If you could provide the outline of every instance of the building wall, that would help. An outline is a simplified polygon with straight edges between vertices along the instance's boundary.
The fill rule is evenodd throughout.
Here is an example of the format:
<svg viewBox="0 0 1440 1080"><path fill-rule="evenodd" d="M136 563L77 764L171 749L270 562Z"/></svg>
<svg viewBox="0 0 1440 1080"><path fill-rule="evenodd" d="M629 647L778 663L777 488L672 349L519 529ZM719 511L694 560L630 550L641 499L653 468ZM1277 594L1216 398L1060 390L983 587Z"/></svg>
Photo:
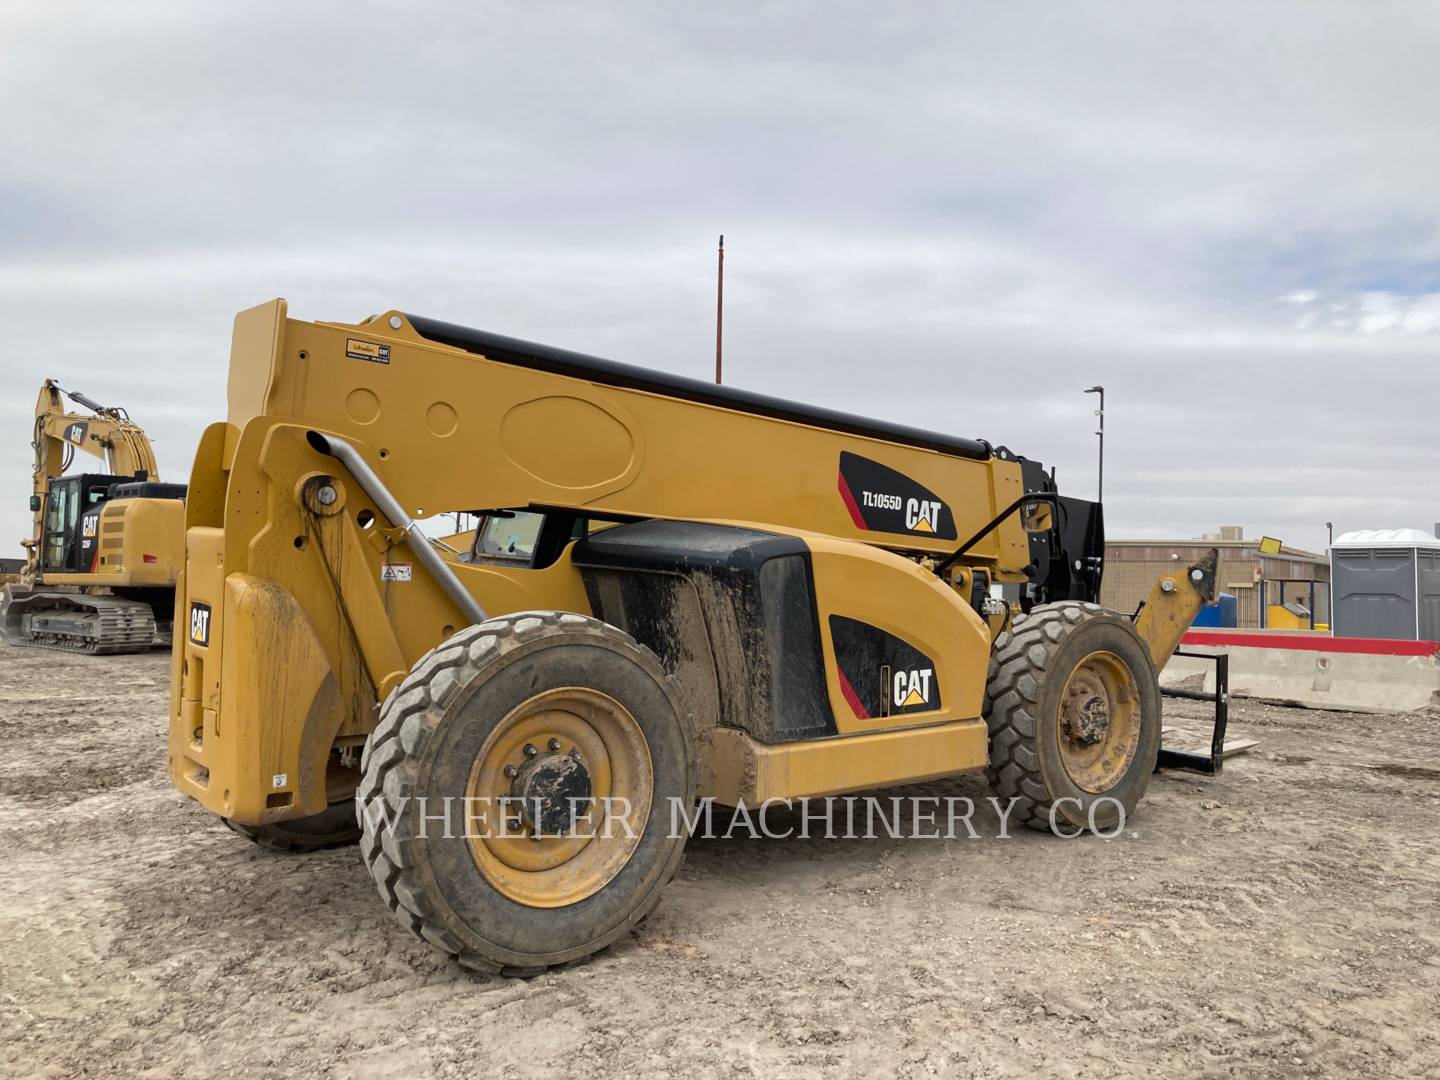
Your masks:
<svg viewBox="0 0 1440 1080"><path fill-rule="evenodd" d="M1147 597L1157 578L1164 574L1180 570L1203 557L1210 545L1193 544L1156 547L1107 546L1105 569L1102 584L1102 605L1126 613L1134 612ZM1232 550L1221 547L1217 575L1218 590L1234 594L1237 598L1239 625L1259 627L1259 596L1254 584L1254 575L1259 560L1238 558Z"/></svg>
<svg viewBox="0 0 1440 1080"><path fill-rule="evenodd" d="M1259 574L1273 582L1282 579L1323 583L1316 592L1328 593L1329 564L1291 555L1265 556L1252 543L1187 541L1172 544L1128 543L1107 543L1101 601L1105 606L1128 614L1135 611L1148 595L1157 577L1181 569L1198 560L1212 547L1218 548L1217 590L1237 596L1238 622L1241 628L1261 627ZM1317 596L1316 619L1323 622L1328 614L1328 596ZM1287 593L1292 598L1301 587L1290 586ZM1277 602L1273 592L1267 600Z"/></svg>

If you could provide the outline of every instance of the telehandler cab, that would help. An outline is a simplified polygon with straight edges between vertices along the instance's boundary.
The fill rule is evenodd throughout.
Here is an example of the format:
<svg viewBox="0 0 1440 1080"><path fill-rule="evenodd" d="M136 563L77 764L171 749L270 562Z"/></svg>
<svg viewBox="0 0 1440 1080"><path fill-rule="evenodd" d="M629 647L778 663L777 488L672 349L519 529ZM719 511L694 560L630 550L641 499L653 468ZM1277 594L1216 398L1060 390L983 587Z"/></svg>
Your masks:
<svg viewBox="0 0 1440 1080"><path fill-rule="evenodd" d="M293 321L279 299L236 316L225 419L204 432L191 476L174 661L169 770L176 786L255 841L302 851L356 839L386 905L409 930L474 969L526 974L588 955L627 933L654 908L687 840L673 813L706 795L727 806L853 792L988 769L997 796L1016 801L1012 821L1111 824L1141 800L1161 749L1159 670L1213 586L1213 558L1159 581L1138 621L1097 607L1104 546L1100 505L1058 494L1052 472L1002 447L762 396L393 311L356 324ZM439 538L417 523L460 511L477 517L475 529Z"/></svg>

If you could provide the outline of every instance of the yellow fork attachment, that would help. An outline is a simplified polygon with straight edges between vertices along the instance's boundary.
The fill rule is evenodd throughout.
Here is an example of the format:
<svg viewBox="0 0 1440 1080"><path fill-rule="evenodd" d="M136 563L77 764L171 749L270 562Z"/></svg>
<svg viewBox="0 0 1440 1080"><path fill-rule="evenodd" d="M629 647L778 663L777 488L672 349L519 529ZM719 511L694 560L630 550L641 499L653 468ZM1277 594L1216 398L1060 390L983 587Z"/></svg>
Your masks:
<svg viewBox="0 0 1440 1080"><path fill-rule="evenodd" d="M1199 609L1215 597L1218 549L1211 549L1199 561L1185 568L1164 574L1157 580L1135 620L1137 633L1147 645L1158 675L1176 652ZM1228 656L1186 652L1187 656L1214 660L1216 667L1215 692L1167 687L1161 691L1165 696L1212 702L1216 708L1208 754L1161 748L1156 768L1178 768L1210 774L1221 772L1228 715Z"/></svg>
<svg viewBox="0 0 1440 1080"><path fill-rule="evenodd" d="M1148 647L1157 672L1163 670L1202 606L1214 600L1218 550L1213 548L1198 561L1185 569L1165 574L1158 578L1135 620L1136 631Z"/></svg>

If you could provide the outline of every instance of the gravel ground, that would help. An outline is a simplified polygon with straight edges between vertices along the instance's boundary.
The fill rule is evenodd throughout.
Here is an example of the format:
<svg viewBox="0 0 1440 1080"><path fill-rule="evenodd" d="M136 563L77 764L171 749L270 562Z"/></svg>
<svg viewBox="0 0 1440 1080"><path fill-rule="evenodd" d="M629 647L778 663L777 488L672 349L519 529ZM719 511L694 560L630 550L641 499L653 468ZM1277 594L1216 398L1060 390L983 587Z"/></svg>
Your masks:
<svg viewBox="0 0 1440 1080"><path fill-rule="evenodd" d="M471 976L414 940L385 913L354 848L298 858L261 852L172 791L163 776L168 656L84 658L0 646L0 932L0 1072L7 1076L562 1076L811 1077L822 1071L853 1076L1440 1076L1440 716L1361 716L1235 703L1232 733L1261 741L1217 778L1162 774L1123 837L1065 841L1035 833L977 840L698 840L657 912L633 937L586 964L526 981ZM902 794L982 794L972 779L923 785ZM1167 722L1184 726L1202 707L1167 702ZM979 813L976 827L994 833L994 814Z"/></svg>

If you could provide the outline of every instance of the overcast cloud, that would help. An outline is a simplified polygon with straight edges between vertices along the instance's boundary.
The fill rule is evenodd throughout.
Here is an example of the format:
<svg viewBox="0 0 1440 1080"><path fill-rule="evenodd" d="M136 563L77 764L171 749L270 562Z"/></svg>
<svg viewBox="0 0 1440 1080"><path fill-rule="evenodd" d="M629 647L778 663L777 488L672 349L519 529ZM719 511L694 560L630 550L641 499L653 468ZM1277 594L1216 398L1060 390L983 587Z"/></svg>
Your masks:
<svg viewBox="0 0 1440 1080"><path fill-rule="evenodd" d="M200 429L222 416L231 320L235 311L280 294L299 318L351 320L394 307L704 378L713 366L714 240L727 234L727 383L1000 443L1059 468L1062 490L1094 497L1093 382L1107 386L1106 512L1111 536L1194 536L1224 523L1321 549L1325 528L1424 527L1438 519L1436 410L1440 408L1440 8L1433 4L902 4L72 3L7 1L0 9L0 367L0 549L28 533L30 409L43 376L128 408L156 439L165 478L184 481Z"/></svg>

